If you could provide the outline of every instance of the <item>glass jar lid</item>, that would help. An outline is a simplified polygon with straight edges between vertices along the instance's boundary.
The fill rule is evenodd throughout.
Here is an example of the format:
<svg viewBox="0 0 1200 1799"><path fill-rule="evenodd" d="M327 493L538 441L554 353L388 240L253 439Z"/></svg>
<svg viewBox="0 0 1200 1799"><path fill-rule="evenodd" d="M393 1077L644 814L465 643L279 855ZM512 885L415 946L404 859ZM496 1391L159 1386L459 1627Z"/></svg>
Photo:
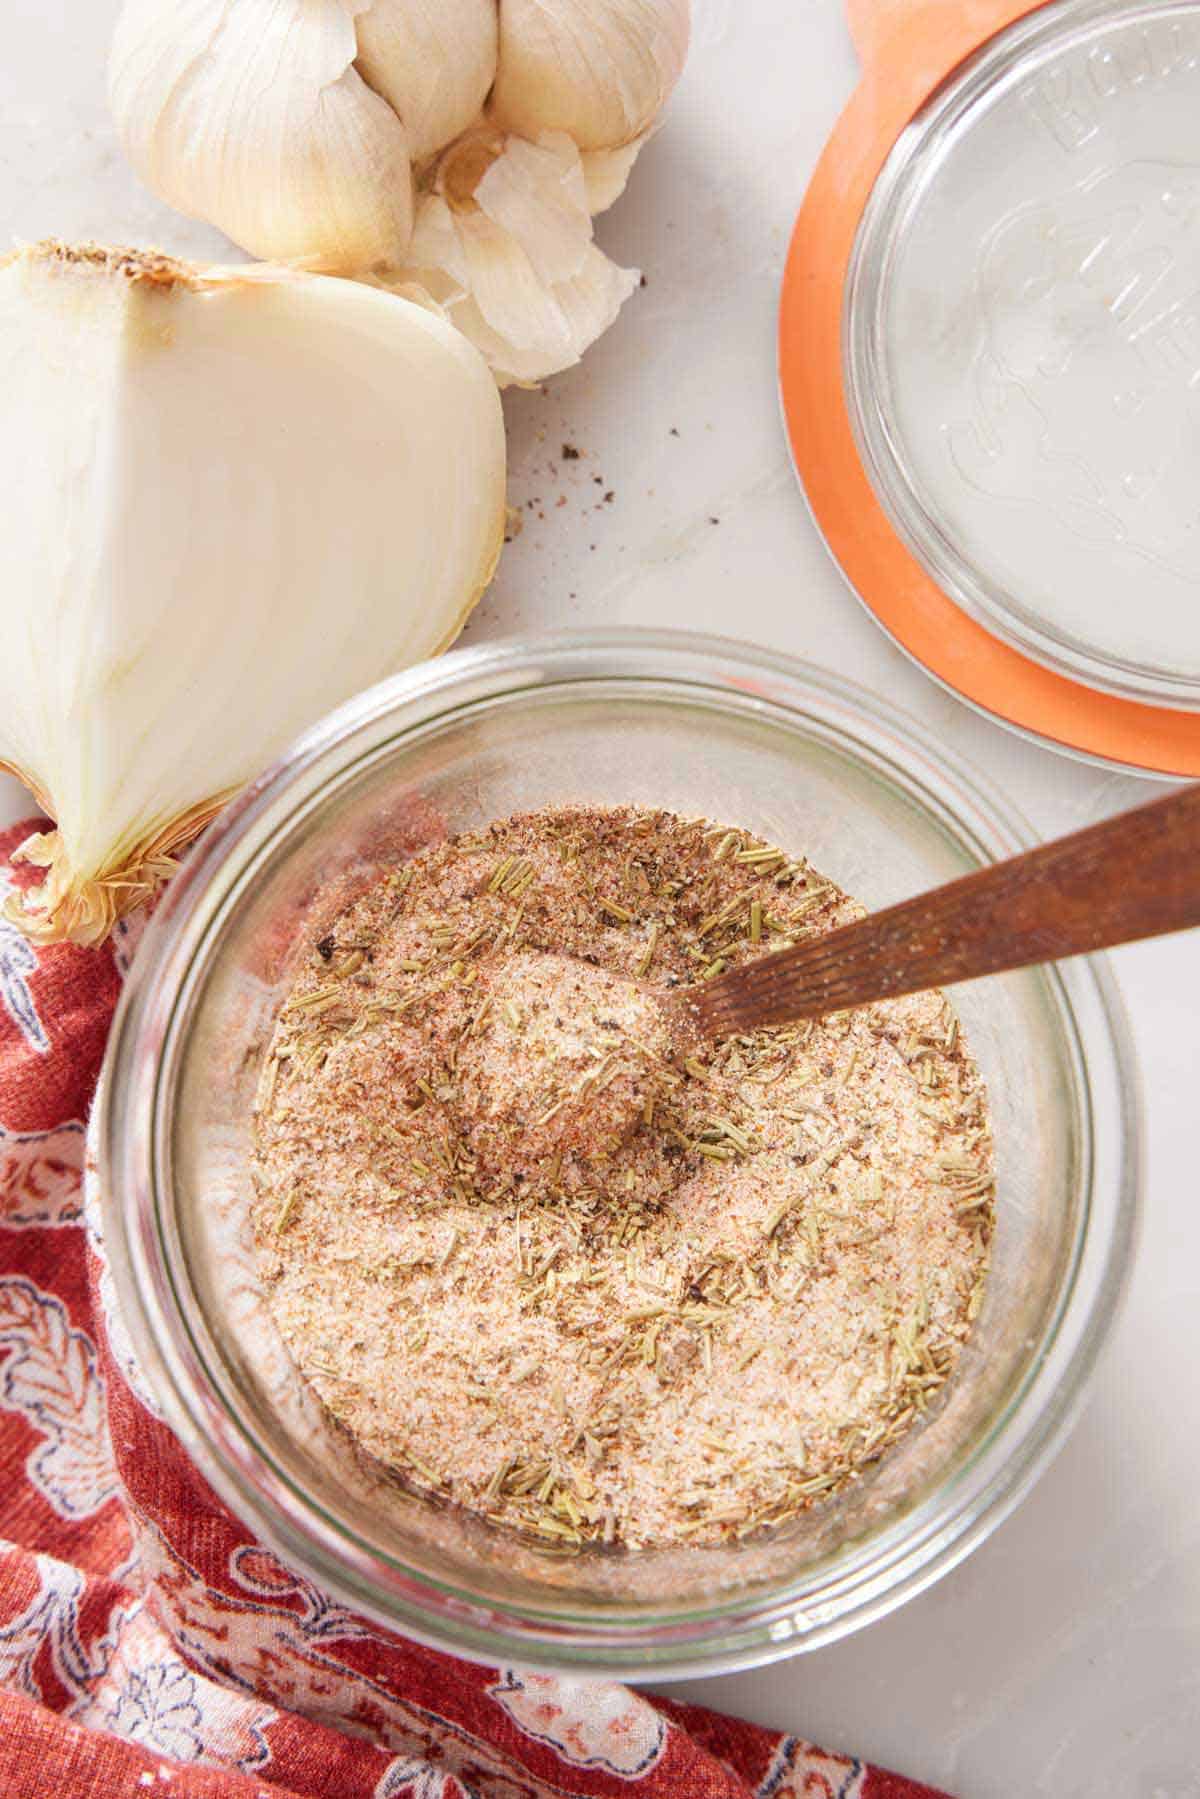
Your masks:
<svg viewBox="0 0 1200 1799"><path fill-rule="evenodd" d="M1200 0L1150 6L1135 0L1056 0L997 35L951 74L899 137L872 190L858 229L845 292L843 346L847 400L860 455L878 497L898 534L948 596L992 631L1046 666L1105 692L1200 710Z"/></svg>

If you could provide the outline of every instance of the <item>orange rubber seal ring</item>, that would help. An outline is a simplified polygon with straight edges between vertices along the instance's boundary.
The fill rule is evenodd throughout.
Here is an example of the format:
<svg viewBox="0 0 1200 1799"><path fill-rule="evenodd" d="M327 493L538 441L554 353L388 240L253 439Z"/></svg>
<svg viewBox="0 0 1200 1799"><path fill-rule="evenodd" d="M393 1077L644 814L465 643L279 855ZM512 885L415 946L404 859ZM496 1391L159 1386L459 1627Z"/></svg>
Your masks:
<svg viewBox="0 0 1200 1799"><path fill-rule="evenodd" d="M954 68L1000 30L1038 8L1027 0L846 0L850 29L863 64L863 76L821 156L797 219L786 263L779 324L779 371L784 412L794 463L818 525L850 584L890 636L934 677L987 714L1057 747L1132 770L1183 777L1200 777L1200 715L1100 693L1043 667L991 635L942 591L898 537L875 494L858 453L845 394L842 367L842 300L858 224L883 164L914 114Z"/></svg>

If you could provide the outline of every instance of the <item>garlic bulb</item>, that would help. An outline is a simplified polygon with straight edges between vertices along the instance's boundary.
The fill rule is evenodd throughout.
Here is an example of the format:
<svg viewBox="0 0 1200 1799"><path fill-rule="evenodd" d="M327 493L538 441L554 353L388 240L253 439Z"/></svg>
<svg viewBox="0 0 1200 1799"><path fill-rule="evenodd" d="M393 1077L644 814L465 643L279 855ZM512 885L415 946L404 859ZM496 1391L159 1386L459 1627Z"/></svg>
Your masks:
<svg viewBox="0 0 1200 1799"><path fill-rule="evenodd" d="M614 202L682 67L688 38L689 0L171 0L124 0L110 59L110 93L117 126L130 157L148 185L182 210L208 219L253 254L406 288L417 277L484 354L500 380L536 381L570 365L613 319L638 278L609 262L593 242L590 218Z"/></svg>
<svg viewBox="0 0 1200 1799"><path fill-rule="evenodd" d="M46 244L19 252L0 265L0 371L7 402L0 460L0 586L8 624L0 712L0 760L29 784L57 824L25 852L48 870L43 886L8 903L33 936L95 942L167 870L171 853L301 728L387 672L438 652L455 636L493 571L503 536L506 458L498 395L481 357L436 314L369 285L265 267L206 271L144 254Z"/></svg>
<svg viewBox="0 0 1200 1799"><path fill-rule="evenodd" d="M688 10L676 0L500 0L500 59L490 108L492 119L504 129L532 137L555 129L569 132L581 149L615 149L644 132L660 110L682 71L688 45Z"/></svg>

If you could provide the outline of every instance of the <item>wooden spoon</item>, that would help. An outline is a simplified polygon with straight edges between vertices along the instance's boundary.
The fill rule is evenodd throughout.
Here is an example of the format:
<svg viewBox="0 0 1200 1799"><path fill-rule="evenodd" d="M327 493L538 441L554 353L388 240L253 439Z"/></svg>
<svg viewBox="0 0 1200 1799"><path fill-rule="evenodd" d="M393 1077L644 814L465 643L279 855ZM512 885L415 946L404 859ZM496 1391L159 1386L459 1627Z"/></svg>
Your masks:
<svg viewBox="0 0 1200 1799"><path fill-rule="evenodd" d="M769 954L714 979L689 996L701 1035L712 1037L791 1023L897 996L1168 933L1200 924L1200 783L779 952Z"/></svg>

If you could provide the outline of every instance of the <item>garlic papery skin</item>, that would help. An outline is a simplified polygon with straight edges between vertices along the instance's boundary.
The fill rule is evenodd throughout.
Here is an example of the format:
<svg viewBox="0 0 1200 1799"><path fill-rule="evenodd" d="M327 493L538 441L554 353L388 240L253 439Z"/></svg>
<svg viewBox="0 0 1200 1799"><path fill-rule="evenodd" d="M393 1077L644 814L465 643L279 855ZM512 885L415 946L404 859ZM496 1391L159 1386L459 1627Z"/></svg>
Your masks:
<svg viewBox="0 0 1200 1799"><path fill-rule="evenodd" d="M489 108L493 121L504 130L535 138L548 131L566 131L582 150L614 149L643 134L661 110L678 79L686 60L690 22L689 0L500 0L499 69Z"/></svg>
<svg viewBox="0 0 1200 1799"><path fill-rule="evenodd" d="M113 115L126 152L145 184L181 211L210 220L252 255L333 271L363 271L396 263L405 254L412 223L412 145L401 118L354 67L358 52L356 22L368 0L125 0L110 50L109 85Z"/></svg>
<svg viewBox="0 0 1200 1799"><path fill-rule="evenodd" d="M372 0L355 18L358 47L357 66L369 85L388 102L403 124L414 160L421 163L436 154L477 121L492 85L497 67L498 27L496 0Z"/></svg>
<svg viewBox="0 0 1200 1799"><path fill-rule="evenodd" d="M458 141L441 161L432 190L419 199L406 279L423 285L451 320L484 354L499 384L533 384L577 362L585 349L609 326L640 278L637 271L619 268L595 246L583 160L573 141L564 133L546 134L537 144L485 129Z"/></svg>
<svg viewBox="0 0 1200 1799"><path fill-rule="evenodd" d="M267 267L205 271L149 255L47 244L19 252L0 266L0 364L6 427L0 438L0 595L7 626L0 709L0 759L33 788L57 827L27 850L49 869L43 887L8 902L32 936L96 942L169 866L169 856L221 803L321 714L391 671L435 654L453 639L492 574L504 534L505 450L499 395L479 354L436 314L370 285Z"/></svg>

